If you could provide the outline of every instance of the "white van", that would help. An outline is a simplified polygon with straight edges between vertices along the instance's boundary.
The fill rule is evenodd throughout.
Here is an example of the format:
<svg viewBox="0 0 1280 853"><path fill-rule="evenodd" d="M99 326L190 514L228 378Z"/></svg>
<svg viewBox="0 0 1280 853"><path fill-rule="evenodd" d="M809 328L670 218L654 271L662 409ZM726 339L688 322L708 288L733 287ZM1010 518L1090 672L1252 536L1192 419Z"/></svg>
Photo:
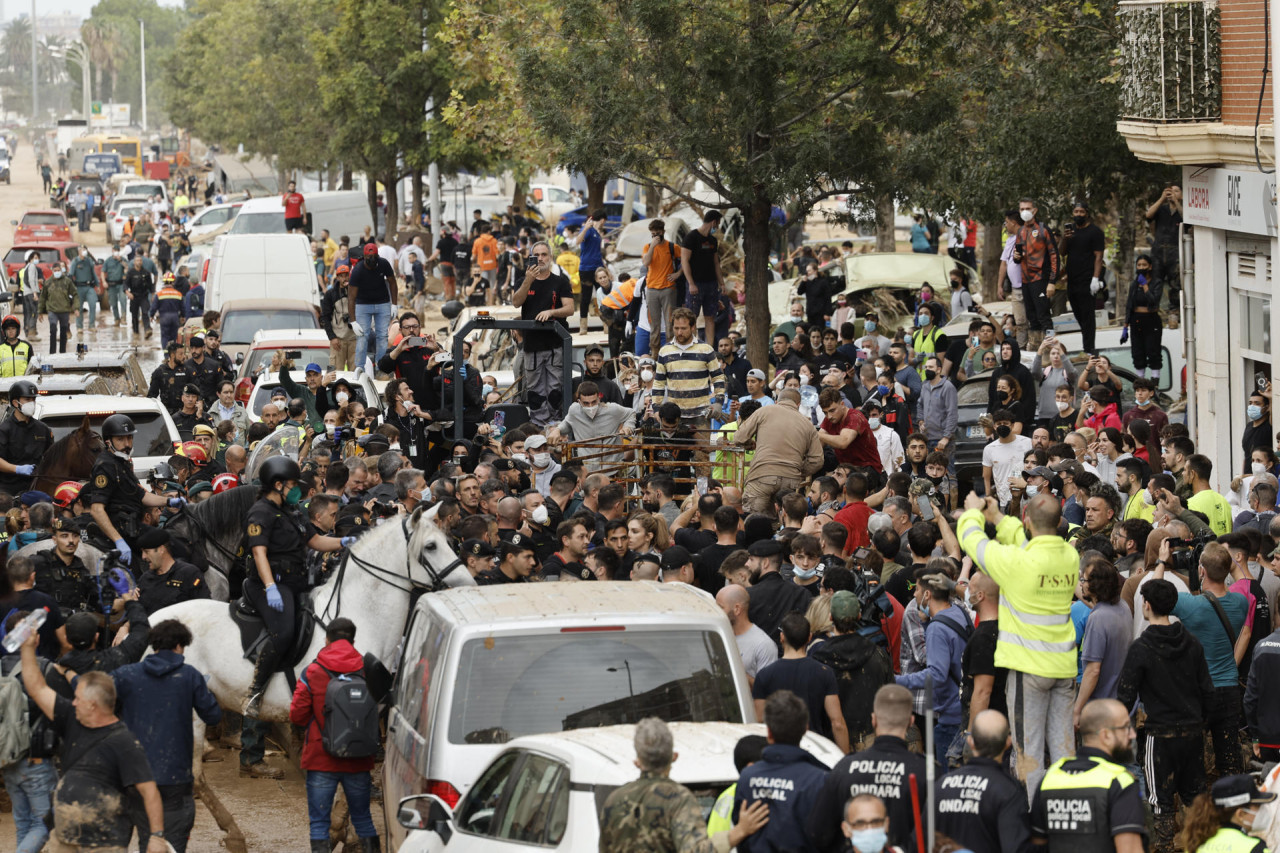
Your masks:
<svg viewBox="0 0 1280 853"><path fill-rule="evenodd" d="M319 305L320 292L309 240L302 234L225 234L216 239L203 283L206 289L205 310L220 310L224 303L231 300L273 298L304 301Z"/></svg>
<svg viewBox="0 0 1280 853"><path fill-rule="evenodd" d="M403 797L424 792L437 795L452 809L486 767L516 737L631 723L652 715L670 722L754 722L754 706L731 627L711 596L689 585L646 582L566 582L465 587L422 596L415 606L398 664L383 765L383 800L392 811ZM398 849L406 833L391 814L387 822L392 842L387 849Z"/></svg>
<svg viewBox="0 0 1280 853"><path fill-rule="evenodd" d="M354 191L328 191L305 194L304 198L312 235L318 239L321 229L328 229L335 242L343 235L350 236L355 243L366 228L374 226L366 194ZM284 210L280 195L246 200L228 233L233 235L246 234L285 234Z"/></svg>

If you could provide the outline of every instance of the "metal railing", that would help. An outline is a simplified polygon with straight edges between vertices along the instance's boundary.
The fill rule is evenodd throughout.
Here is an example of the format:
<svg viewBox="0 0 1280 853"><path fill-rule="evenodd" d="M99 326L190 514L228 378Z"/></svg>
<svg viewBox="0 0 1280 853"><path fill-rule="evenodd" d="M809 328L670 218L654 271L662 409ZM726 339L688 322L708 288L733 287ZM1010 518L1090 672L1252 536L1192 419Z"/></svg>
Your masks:
<svg viewBox="0 0 1280 853"><path fill-rule="evenodd" d="M1162 123L1217 121L1221 115L1220 19L1217 0L1125 0L1118 5L1117 20L1120 30L1120 118Z"/></svg>
<svg viewBox="0 0 1280 853"><path fill-rule="evenodd" d="M655 473L671 473L680 493L695 490L700 478L714 479L723 485L742 486L749 466L749 449L724 441L712 441L710 435L696 435L692 441L666 443L636 434L629 439L621 437L621 443L598 440L565 443L562 447L564 458L583 463L591 473L604 473L612 482L627 486L628 493L646 477Z"/></svg>

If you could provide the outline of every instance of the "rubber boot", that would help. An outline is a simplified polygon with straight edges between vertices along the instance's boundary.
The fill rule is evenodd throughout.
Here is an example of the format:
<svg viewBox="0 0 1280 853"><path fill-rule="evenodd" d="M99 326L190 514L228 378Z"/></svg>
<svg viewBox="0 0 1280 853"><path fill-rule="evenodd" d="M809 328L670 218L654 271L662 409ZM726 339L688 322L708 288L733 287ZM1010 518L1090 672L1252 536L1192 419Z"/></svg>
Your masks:
<svg viewBox="0 0 1280 853"><path fill-rule="evenodd" d="M330 853L330 845L328 839L315 840L317 839L310 839L310 853Z"/></svg>
<svg viewBox="0 0 1280 853"><path fill-rule="evenodd" d="M244 716L257 719L259 715L264 693L274 669L274 662L266 659L272 657L261 652L255 664L254 676L241 712Z"/></svg>
<svg viewBox="0 0 1280 853"><path fill-rule="evenodd" d="M378 836L372 836L370 837L360 837L359 840L361 853L381 853L380 840Z"/></svg>

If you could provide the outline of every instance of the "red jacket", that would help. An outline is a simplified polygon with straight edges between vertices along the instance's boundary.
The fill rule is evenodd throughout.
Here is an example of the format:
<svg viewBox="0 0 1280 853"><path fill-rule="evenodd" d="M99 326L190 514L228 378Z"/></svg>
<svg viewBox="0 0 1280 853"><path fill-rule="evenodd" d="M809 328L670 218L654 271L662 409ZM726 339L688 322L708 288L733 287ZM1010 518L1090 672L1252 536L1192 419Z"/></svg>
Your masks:
<svg viewBox="0 0 1280 853"><path fill-rule="evenodd" d="M1106 427L1112 427L1118 430L1123 430L1121 420L1117 413L1117 406L1114 402L1097 411L1094 415L1085 419L1084 424L1097 432Z"/></svg>
<svg viewBox="0 0 1280 853"><path fill-rule="evenodd" d="M342 759L331 756L324 750L321 740L321 733L324 721L325 694L330 678L326 669L336 673L353 673L363 669L363 658L347 640L338 640L322 649L313 663L308 666L297 682L290 709L290 719L293 724L305 728L304 744L300 762L302 769L329 772L353 772L372 771L375 758L357 759Z"/></svg>

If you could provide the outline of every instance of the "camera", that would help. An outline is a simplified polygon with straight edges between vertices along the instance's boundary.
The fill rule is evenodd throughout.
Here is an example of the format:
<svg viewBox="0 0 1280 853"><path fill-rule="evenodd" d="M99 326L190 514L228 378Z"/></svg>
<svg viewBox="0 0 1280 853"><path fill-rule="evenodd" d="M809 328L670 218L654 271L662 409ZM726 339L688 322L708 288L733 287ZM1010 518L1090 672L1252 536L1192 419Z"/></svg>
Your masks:
<svg viewBox="0 0 1280 853"><path fill-rule="evenodd" d="M397 504L390 502L378 501L374 501L370 509L371 517L376 520L392 517L399 513L399 508Z"/></svg>
<svg viewBox="0 0 1280 853"><path fill-rule="evenodd" d="M1168 538L1168 542L1171 553L1169 568L1173 571L1183 575L1187 578L1189 587L1192 592L1198 591L1200 587L1199 573L1198 569L1201 556L1207 543L1215 541L1213 533L1205 533L1189 539Z"/></svg>

